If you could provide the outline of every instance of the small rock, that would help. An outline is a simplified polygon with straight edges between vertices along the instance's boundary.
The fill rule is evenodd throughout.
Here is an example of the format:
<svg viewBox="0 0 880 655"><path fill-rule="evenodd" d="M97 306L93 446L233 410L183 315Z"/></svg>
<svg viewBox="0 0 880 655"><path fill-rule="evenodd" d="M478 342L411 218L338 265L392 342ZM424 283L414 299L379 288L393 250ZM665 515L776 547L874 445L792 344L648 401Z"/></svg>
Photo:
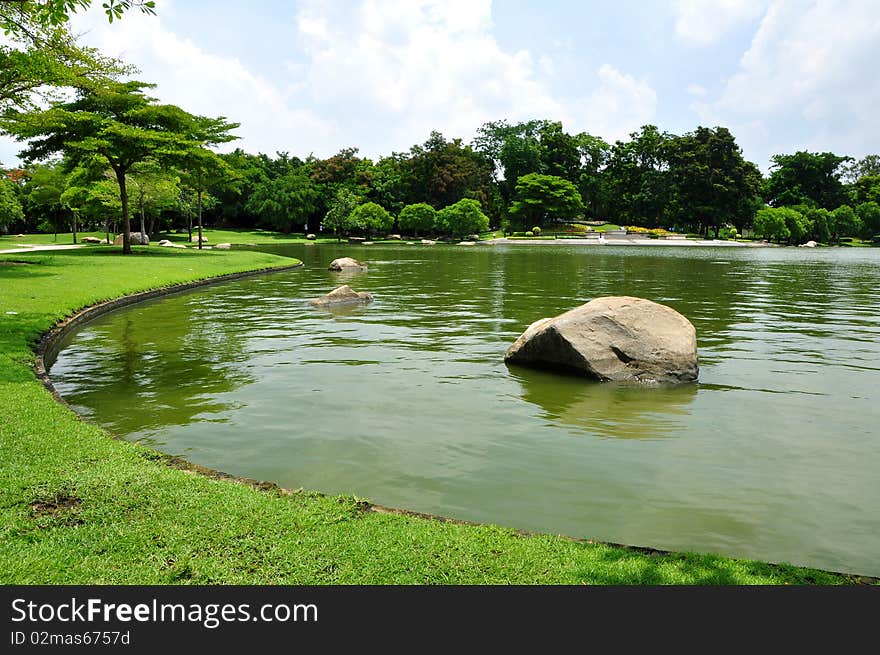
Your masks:
<svg viewBox="0 0 880 655"><path fill-rule="evenodd" d="M814 248L818 245L816 241L812 240L800 245L799 247Z"/></svg>
<svg viewBox="0 0 880 655"><path fill-rule="evenodd" d="M90 236L86 236L81 239L81 243L94 244L99 244L106 243L106 239L102 239L95 237Z"/></svg>
<svg viewBox="0 0 880 655"><path fill-rule="evenodd" d="M348 239L348 243L357 245L358 244L363 244L366 239L365 237L349 237Z"/></svg>
<svg viewBox="0 0 880 655"><path fill-rule="evenodd" d="M436 245L436 240L422 239L419 243L426 245Z"/></svg>
<svg viewBox="0 0 880 655"><path fill-rule="evenodd" d="M323 306L356 303L370 303L373 299L372 293L364 292L356 292L347 285L342 285L324 296L311 300L309 303L315 306Z"/></svg>
<svg viewBox="0 0 880 655"><path fill-rule="evenodd" d="M479 234L470 234L472 235L468 235L467 240L472 241L477 241L481 240Z"/></svg>
<svg viewBox="0 0 880 655"><path fill-rule="evenodd" d="M362 270L367 270L367 265L355 259L348 257L339 258L332 261L329 266L329 270L338 271L355 269Z"/></svg>
<svg viewBox="0 0 880 655"><path fill-rule="evenodd" d="M159 241L157 245L163 247L171 247L175 244L167 239L163 239Z"/></svg>
<svg viewBox="0 0 880 655"><path fill-rule="evenodd" d="M198 235L194 235L190 238L190 242L194 243L198 243L199 239ZM202 235L201 240L202 243L206 243L208 242L208 238L204 235Z"/></svg>
<svg viewBox="0 0 880 655"><path fill-rule="evenodd" d="M402 239L401 235L397 234L391 234L386 237L387 240L402 240Z"/></svg>
<svg viewBox="0 0 880 655"><path fill-rule="evenodd" d="M229 243L220 243L222 244L217 244L215 245L215 249L223 250L227 250L231 249L231 244Z"/></svg>
<svg viewBox="0 0 880 655"><path fill-rule="evenodd" d="M308 240L316 240L316 235L312 233L308 233L305 238Z"/></svg>
<svg viewBox="0 0 880 655"><path fill-rule="evenodd" d="M457 245L469 246L473 246L477 244L473 241L462 241Z"/></svg>

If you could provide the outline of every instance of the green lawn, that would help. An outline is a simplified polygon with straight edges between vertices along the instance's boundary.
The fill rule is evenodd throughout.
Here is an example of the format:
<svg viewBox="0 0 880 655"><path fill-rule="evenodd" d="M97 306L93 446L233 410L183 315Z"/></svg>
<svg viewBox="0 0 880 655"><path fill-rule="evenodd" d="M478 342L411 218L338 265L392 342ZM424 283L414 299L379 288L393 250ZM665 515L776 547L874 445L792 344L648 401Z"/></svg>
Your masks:
<svg viewBox="0 0 880 655"><path fill-rule="evenodd" d="M157 452L113 438L56 402L32 374L33 344L47 328L80 307L135 291L237 271L289 264L291 260L263 253L171 250L136 248L136 254L123 258L114 247L0 256L0 566L0 584L164 583L295 584L340 583L478 583L719 584L848 583L848 577L812 570L704 555L652 553L549 536L523 536L502 527L476 526L370 511L369 505L353 497L326 497L306 492L286 493L202 475L172 465Z"/></svg>

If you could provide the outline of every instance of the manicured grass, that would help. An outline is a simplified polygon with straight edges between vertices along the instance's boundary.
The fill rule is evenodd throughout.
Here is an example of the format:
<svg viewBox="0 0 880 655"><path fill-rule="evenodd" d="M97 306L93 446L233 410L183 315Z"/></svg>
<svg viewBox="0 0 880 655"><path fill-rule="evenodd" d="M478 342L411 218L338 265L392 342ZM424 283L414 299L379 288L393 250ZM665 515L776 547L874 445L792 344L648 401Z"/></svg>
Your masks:
<svg viewBox="0 0 880 655"><path fill-rule="evenodd" d="M452 583L775 584L800 583L845 584L849 577L812 570L704 555L650 553L601 544L580 543L554 536L522 536L509 529L487 526L468 526L402 515L372 512L366 503L352 497L328 497L302 492L289 494L200 475L168 465L161 454L111 437L54 401L32 374L33 343L52 324L80 307L139 290L231 272L287 264L290 260L262 253L139 249L129 258L108 247L0 256L0 547L0 584L114 583L131 584L161 583L302 584L331 583Z"/></svg>
<svg viewBox="0 0 880 655"><path fill-rule="evenodd" d="M26 234L20 237L14 234L10 235L0 236L0 249L8 249L19 244L42 245L68 245L73 244L72 233L68 233L50 234L46 234L36 233ZM83 237L96 237L103 240L106 236L103 231L77 232L78 241L80 244ZM111 239L115 236L111 234Z"/></svg>

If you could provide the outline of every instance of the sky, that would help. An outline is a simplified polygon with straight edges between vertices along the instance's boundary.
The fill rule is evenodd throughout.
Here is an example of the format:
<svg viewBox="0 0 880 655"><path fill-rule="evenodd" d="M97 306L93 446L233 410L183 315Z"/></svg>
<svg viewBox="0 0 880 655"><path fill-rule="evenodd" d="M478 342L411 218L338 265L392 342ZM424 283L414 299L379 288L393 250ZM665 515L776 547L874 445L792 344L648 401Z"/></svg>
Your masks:
<svg viewBox="0 0 880 655"><path fill-rule="evenodd" d="M481 125L492 120L556 119L569 133L586 132L614 142L647 123L680 135L701 125L729 127L748 158L767 171L772 155L806 149L860 157L880 150L880 0L624 0L608 1L492 0L157 0L157 17L131 13L110 26L98 7L74 17L72 27L84 42L139 68L138 79L158 84L152 95L196 114L226 117L241 124L237 140L224 149L242 147L245 151L327 157L349 146L374 159L425 142L432 130L469 141ZM20 146L0 137L0 162L11 164Z"/></svg>

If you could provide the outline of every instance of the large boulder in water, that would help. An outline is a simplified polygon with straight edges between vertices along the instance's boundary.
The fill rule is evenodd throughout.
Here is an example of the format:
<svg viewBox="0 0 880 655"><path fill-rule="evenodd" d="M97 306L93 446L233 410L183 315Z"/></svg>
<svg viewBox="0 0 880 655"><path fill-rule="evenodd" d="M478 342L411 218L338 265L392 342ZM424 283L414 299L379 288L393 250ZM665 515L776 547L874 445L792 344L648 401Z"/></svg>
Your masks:
<svg viewBox="0 0 880 655"><path fill-rule="evenodd" d="M373 299L372 293L364 292L356 292L347 285L342 285L324 296L311 300L309 303L315 306L324 306L357 303L370 303Z"/></svg>
<svg viewBox="0 0 880 655"><path fill-rule="evenodd" d="M137 232L130 232L130 245L149 245L150 241L148 235ZM123 245L124 235L122 234L116 236L113 242L113 245Z"/></svg>
<svg viewBox="0 0 880 655"><path fill-rule="evenodd" d="M600 381L671 383L691 382L698 378L698 366L696 332L690 321L670 307L636 297L619 296L599 298L553 318L544 318L530 325L508 350L505 356L505 362L535 366L566 369Z"/></svg>
<svg viewBox="0 0 880 655"><path fill-rule="evenodd" d="M355 259L348 257L334 259L329 266L329 270L337 271L348 270L367 270L367 265Z"/></svg>

